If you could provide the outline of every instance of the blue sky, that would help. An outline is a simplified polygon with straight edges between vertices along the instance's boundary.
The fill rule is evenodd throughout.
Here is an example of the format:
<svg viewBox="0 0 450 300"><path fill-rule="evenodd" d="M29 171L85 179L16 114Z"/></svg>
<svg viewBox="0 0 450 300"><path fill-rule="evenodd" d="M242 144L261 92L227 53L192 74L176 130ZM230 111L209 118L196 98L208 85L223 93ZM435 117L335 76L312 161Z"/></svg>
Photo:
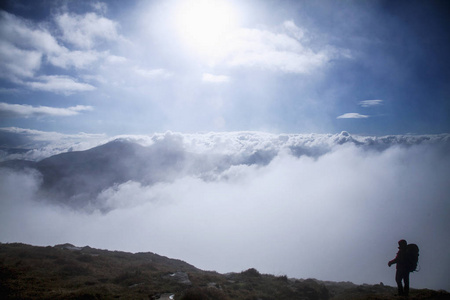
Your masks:
<svg viewBox="0 0 450 300"><path fill-rule="evenodd" d="M96 134L147 134L169 130L184 132L230 131L245 130L300 133L337 133L344 130L356 134L384 135L389 134L436 134L450 131L449 82L450 77L449 4L445 1L171 1L2 1L0 19L0 126L74 134L82 132Z"/></svg>

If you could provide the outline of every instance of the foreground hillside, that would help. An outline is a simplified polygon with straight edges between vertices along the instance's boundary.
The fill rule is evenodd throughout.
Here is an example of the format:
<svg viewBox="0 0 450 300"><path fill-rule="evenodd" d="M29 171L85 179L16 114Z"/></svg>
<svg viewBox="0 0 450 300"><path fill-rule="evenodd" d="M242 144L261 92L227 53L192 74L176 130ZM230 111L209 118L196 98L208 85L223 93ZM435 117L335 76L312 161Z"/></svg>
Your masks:
<svg viewBox="0 0 450 300"><path fill-rule="evenodd" d="M238 273L220 274L215 272L203 271L182 261L168 258L151 253L141 253L133 254L124 252L100 250L87 247L76 247L70 244L59 245L52 247L39 247L22 244L0 244L0 299L109 299L113 298L126 299L218 299L277 299L312 299L316 300L337 299L396 299L394 288L382 285L356 285L348 283L323 282L311 279L304 280L290 279L285 276L261 275L257 270L251 269ZM421 290L412 290L410 299L450 299L450 294L443 291Z"/></svg>

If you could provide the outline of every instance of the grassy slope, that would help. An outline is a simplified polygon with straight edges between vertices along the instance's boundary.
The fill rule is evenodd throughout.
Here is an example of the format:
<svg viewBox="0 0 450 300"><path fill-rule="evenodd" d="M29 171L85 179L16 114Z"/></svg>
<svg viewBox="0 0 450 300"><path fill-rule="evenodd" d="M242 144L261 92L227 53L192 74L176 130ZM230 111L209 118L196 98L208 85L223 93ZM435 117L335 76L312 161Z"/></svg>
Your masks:
<svg viewBox="0 0 450 300"><path fill-rule="evenodd" d="M277 299L394 299L395 288L377 285L365 285L359 286L349 283L341 283L319 282L315 280L293 280L283 276L263 275L253 268L240 273L223 274L200 270L182 261L168 258L151 253L139 253L135 254L113 251L100 250L87 247L69 250L70 245L63 245L52 247L39 247L22 244L0 244L0 299L151 299L166 298L173 293L176 299L214 299L218 300L225 299ZM410 299L450 299L450 293L427 290L413 290Z"/></svg>

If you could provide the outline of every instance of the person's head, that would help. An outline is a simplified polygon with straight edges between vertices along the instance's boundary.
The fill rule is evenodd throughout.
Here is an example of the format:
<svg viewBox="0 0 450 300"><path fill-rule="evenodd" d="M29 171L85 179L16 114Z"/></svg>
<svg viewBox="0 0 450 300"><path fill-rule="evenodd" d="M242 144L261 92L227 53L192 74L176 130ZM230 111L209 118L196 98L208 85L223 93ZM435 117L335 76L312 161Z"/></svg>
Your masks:
<svg viewBox="0 0 450 300"><path fill-rule="evenodd" d="M407 244L406 240L405 240L401 239L403 240L398 241L399 249L405 249L407 245Z"/></svg>

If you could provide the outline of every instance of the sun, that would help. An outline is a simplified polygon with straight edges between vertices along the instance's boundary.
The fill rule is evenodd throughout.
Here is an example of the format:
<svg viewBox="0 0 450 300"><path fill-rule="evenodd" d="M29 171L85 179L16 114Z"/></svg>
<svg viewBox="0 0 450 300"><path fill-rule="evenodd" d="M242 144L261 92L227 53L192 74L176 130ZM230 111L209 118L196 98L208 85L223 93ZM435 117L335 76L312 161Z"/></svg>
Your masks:
<svg viewBox="0 0 450 300"><path fill-rule="evenodd" d="M181 38L190 46L194 48L198 51L205 54L214 50L224 38L228 34L238 26L238 15L234 6L230 1L220 0L186 0L180 2L176 13L176 25Z"/></svg>

